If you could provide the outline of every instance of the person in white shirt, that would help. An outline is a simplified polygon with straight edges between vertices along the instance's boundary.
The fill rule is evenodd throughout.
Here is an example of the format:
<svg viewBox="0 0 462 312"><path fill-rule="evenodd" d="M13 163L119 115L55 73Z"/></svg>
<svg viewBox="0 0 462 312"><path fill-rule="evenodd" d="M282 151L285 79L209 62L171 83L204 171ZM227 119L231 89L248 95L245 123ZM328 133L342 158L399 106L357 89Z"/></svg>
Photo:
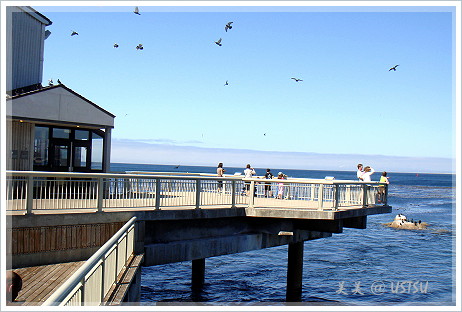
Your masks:
<svg viewBox="0 0 462 312"><path fill-rule="evenodd" d="M357 169L357 176L358 180L362 181L362 176L364 173L363 169L363 165L362 164L358 164L357 167L358 171Z"/></svg>
<svg viewBox="0 0 462 312"><path fill-rule="evenodd" d="M244 178L247 179L252 178L252 176L256 174L255 170L252 168L250 164L247 164L246 169L244 171ZM250 186L250 182L245 182L245 186L246 194L249 195Z"/></svg>
<svg viewBox="0 0 462 312"><path fill-rule="evenodd" d="M375 171L372 167L368 166L367 165L364 169L364 172L362 176L362 181L367 182L371 182L371 176Z"/></svg>

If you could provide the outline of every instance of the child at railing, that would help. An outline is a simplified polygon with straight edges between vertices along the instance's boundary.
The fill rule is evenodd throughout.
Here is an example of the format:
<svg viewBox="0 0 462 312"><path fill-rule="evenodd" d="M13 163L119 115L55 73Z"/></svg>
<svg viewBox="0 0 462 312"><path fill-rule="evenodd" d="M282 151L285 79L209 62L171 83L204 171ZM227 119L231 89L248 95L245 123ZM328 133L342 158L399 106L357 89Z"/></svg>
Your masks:
<svg viewBox="0 0 462 312"><path fill-rule="evenodd" d="M278 190L277 199L281 199L283 198L284 188L284 183L280 182L279 184L278 182ZM279 172L278 175L278 179L285 179L287 176L281 172Z"/></svg>

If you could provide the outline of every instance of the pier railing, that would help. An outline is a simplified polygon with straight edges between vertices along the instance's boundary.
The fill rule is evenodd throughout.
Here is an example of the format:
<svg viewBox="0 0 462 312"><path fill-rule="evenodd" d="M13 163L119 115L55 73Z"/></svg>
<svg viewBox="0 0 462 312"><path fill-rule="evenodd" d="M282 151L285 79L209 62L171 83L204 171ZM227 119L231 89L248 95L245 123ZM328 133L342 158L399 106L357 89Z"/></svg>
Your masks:
<svg viewBox="0 0 462 312"><path fill-rule="evenodd" d="M106 296L117 281L118 276L124 269L130 257L134 254L135 232L135 227L136 217L133 217L109 240L89 259L62 285L42 304L45 306L93 306L101 304Z"/></svg>
<svg viewBox="0 0 462 312"><path fill-rule="evenodd" d="M282 180L274 179L268 180L259 178L245 179L241 176L220 177L204 175L193 175L185 176L161 174L110 174L88 173L68 173L25 171L6 171L6 183L7 211L18 211L28 214L41 211L71 209L98 211L110 211L129 208L157 210L172 207L179 207L197 209L205 208L249 207L300 208L336 210L343 207L382 205L387 203L388 185L375 182L366 182L317 179L292 179Z"/></svg>

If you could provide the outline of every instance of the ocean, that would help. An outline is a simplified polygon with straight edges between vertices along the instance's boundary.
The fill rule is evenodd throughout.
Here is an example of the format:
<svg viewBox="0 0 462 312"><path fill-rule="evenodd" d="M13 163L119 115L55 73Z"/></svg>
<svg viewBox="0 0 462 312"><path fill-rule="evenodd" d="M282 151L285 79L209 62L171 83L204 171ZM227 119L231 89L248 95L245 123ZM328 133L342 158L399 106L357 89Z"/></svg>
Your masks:
<svg viewBox="0 0 462 312"><path fill-rule="evenodd" d="M307 241L304 246L303 291L301 304L312 305L359 305L363 306L380 305L429 305L436 306L456 304L455 281L456 196L455 191L455 175L449 174L396 173L388 172L390 180L388 203L394 208L390 214L368 216L366 229L353 229L345 228L342 234L334 234L329 238ZM200 292L193 292L190 287L191 277L191 261L142 268L141 306L188 305L285 305L287 258L287 245L260 250L206 259L205 286ZM216 167L152 165L130 164L111 164L111 172L131 171L216 173ZM271 168L274 175L281 171L290 177L305 178L321 178L332 176L339 180L343 179L356 180L356 170L348 171L292 170L280 168ZM404 214L410 219L423 221L430 225L424 230L401 230L388 227L384 224L391 222L397 214ZM225 168L227 173L242 172L244 168ZM256 168L257 175L264 175L266 168ZM379 180L381 174L377 172L371 176L373 181Z"/></svg>

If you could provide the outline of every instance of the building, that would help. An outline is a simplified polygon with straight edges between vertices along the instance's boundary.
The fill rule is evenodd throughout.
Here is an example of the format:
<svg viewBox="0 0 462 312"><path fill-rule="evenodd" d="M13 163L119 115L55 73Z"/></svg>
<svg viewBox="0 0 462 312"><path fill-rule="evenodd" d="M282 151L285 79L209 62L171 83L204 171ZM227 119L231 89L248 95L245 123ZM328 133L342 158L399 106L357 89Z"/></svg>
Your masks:
<svg viewBox="0 0 462 312"><path fill-rule="evenodd" d="M81 172L108 172L110 167L111 132L114 127L115 116L66 86L62 84L42 86L45 39L51 34L45 27L53 24L49 19L30 7L9 7L7 9L7 102L7 140L6 144L7 170L27 170Z"/></svg>

